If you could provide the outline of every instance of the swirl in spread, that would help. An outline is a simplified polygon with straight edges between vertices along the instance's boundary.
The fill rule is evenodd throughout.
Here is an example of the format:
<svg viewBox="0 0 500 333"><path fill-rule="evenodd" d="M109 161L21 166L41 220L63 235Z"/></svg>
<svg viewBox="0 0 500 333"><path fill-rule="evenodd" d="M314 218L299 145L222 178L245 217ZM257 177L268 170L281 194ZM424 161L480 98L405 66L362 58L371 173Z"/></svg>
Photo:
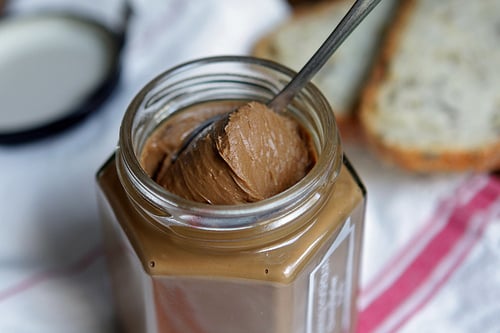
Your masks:
<svg viewBox="0 0 500 333"><path fill-rule="evenodd" d="M141 161L146 172L159 184L171 192L189 200L219 205L238 204L259 201L270 197L285 190L303 178L315 163L316 158L309 134L299 123L290 117L273 112L263 104L256 102L249 102L213 124L211 128L197 137L178 157L175 162L171 163L171 156L178 148L189 131L206 118L220 111L212 107L199 118L200 112L183 111L184 116L168 120L150 137L143 150Z"/></svg>

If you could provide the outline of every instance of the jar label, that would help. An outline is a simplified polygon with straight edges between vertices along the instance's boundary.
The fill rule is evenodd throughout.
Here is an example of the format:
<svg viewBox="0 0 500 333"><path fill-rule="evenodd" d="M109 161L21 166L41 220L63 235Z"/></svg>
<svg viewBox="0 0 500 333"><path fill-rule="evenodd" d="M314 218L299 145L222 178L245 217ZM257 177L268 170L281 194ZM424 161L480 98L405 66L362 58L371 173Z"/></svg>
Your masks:
<svg viewBox="0 0 500 333"><path fill-rule="evenodd" d="M349 217L344 224L339 234L318 265L311 273L309 279L308 305L307 322L307 333L324 333L345 332L350 328L352 285L354 258L355 224L354 226Z"/></svg>

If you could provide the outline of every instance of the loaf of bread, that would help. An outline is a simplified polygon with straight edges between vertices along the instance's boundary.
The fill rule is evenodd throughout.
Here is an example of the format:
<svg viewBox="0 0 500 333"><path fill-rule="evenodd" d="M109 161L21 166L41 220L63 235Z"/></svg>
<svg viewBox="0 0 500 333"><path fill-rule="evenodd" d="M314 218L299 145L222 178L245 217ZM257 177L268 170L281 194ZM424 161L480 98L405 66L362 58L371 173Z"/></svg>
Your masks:
<svg viewBox="0 0 500 333"><path fill-rule="evenodd" d="M384 0L377 6L340 47L328 62L312 80L319 87L331 104L342 132L342 127L349 128L352 123L357 105L359 93L373 60L378 43L381 38L382 33L394 6L395 0ZM255 46L253 54L259 57L270 59L283 64L295 70L299 70L328 36L353 4L354 0L337 0L300 7L294 11L291 17L261 39Z"/></svg>
<svg viewBox="0 0 500 333"><path fill-rule="evenodd" d="M434 171L491 170L500 167L500 0L481 0L477 1L463 0L402 0L393 22L381 45L381 51L363 93L360 109L361 126L369 142L384 159L408 169L425 172Z"/></svg>

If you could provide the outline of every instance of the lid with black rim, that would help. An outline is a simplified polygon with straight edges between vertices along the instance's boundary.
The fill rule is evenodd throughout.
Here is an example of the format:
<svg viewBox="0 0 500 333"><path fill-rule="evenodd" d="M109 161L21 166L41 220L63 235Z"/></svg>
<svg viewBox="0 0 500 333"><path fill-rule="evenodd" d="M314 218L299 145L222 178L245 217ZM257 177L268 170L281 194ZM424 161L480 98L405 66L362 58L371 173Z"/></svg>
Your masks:
<svg viewBox="0 0 500 333"><path fill-rule="evenodd" d="M122 43L122 37L94 21L80 17L64 14L39 14L23 16L4 17L0 22L0 143L4 144L21 143L47 136L58 132L78 122L97 109L113 90L117 81L119 72L119 54Z"/></svg>

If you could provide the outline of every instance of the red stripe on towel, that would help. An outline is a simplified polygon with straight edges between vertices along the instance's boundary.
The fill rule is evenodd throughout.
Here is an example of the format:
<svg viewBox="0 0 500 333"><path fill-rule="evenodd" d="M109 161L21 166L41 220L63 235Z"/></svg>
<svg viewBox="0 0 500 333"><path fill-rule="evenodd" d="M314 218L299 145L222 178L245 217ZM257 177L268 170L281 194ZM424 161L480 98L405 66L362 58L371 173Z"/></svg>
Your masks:
<svg viewBox="0 0 500 333"><path fill-rule="evenodd" d="M430 221L443 221L443 215L447 217L441 227L435 228L430 239L425 239L433 227L433 223L427 224L389 264L382 269L382 273L377 276L375 281L369 285L368 289L362 291L361 299L367 293L371 293L378 288L380 292L374 297L360 310L358 332L393 332L420 310L444 284L465 259L480 238L486 226L492 219L489 211L500 204L500 181L493 177L477 176L468 180L454 193L452 198L446 199L439 205L434 217ZM408 261L404 254L411 252L412 246L424 244L418 253ZM406 265L395 277L391 273L400 261L407 260ZM387 279L393 279L388 285ZM470 188L477 188L475 192Z"/></svg>

